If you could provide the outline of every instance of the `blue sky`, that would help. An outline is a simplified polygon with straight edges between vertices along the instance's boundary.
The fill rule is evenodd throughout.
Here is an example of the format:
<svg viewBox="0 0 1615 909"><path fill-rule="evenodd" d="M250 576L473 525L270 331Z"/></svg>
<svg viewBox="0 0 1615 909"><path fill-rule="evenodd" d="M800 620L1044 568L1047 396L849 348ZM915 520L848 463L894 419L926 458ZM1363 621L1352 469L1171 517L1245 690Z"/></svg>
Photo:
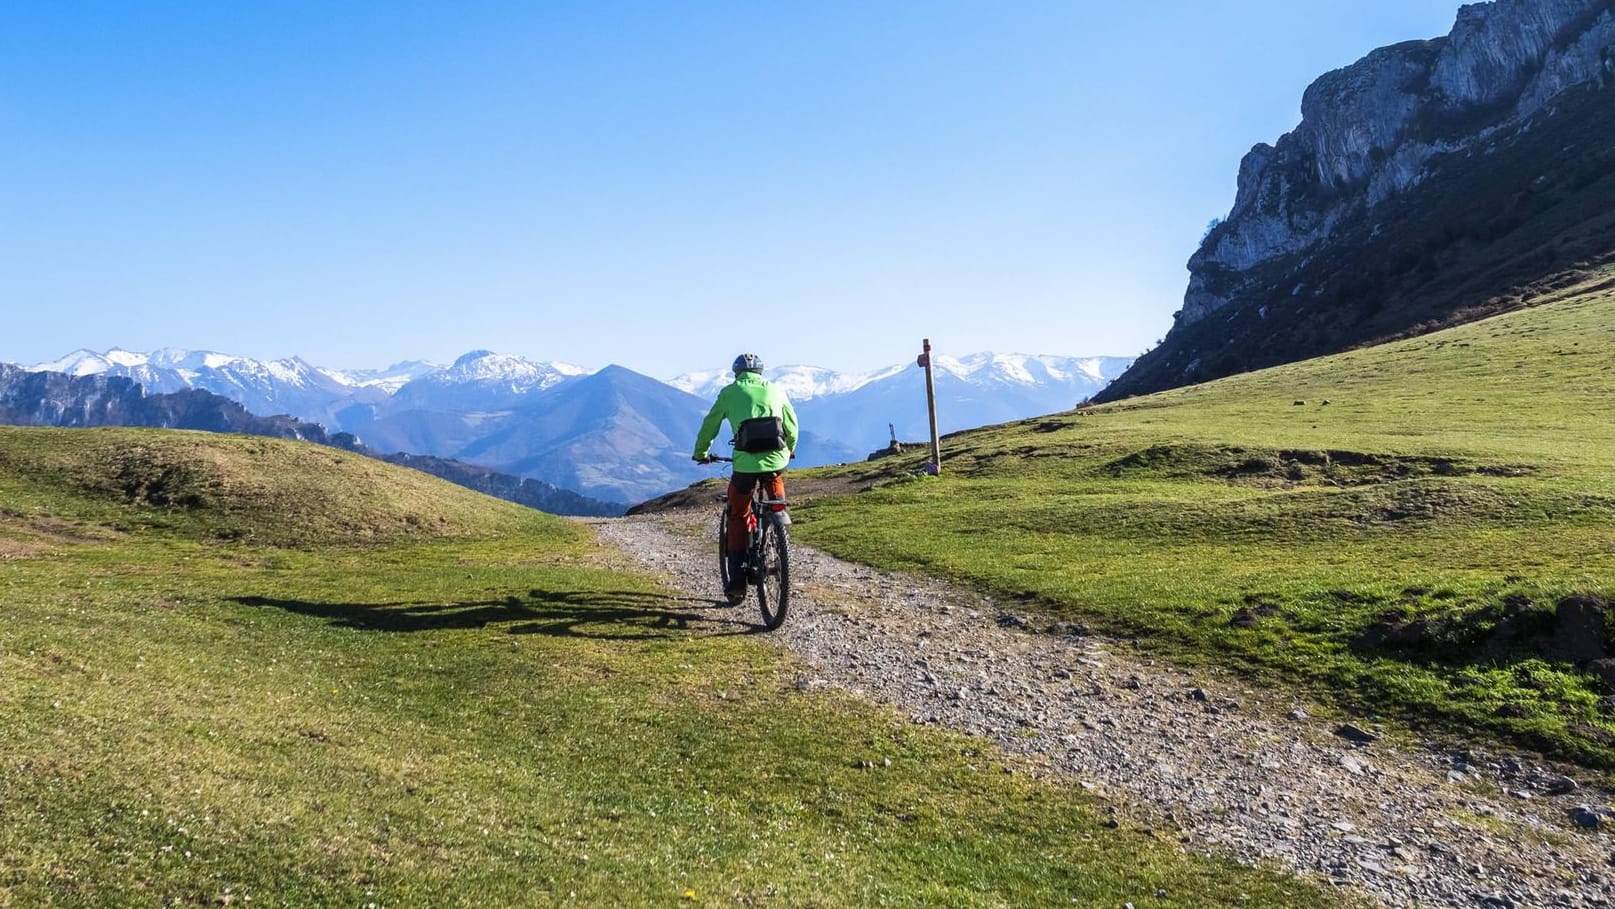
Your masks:
<svg viewBox="0 0 1615 909"><path fill-rule="evenodd" d="M65 1L0 7L0 361L37 362L77 349L188 347L359 368L408 359L447 360L476 347L596 367L615 362L657 376L722 365L743 349L772 361L858 371L908 359L928 335L942 351L1133 355L1166 332L1186 286L1185 266L1208 221L1229 209L1240 156L1298 123L1301 92L1315 77L1389 43L1445 34L1457 13L1454 0L1160 0L1146 5L1064 2L594 2L94 3Z"/></svg>

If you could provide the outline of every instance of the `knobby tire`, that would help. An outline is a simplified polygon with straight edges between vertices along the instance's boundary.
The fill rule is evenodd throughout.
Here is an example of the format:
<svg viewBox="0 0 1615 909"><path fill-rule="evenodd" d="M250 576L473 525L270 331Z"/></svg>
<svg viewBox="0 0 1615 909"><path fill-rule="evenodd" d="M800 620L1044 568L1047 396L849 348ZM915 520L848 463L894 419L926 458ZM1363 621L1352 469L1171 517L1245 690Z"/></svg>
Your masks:
<svg viewBox="0 0 1615 909"><path fill-rule="evenodd" d="M769 630L775 630L784 622L789 603L790 584L789 547L788 530L775 514L769 514L762 523L760 539L762 570L757 586L759 605L764 625Z"/></svg>
<svg viewBox="0 0 1615 909"><path fill-rule="evenodd" d="M729 518L727 504L720 513L717 535L717 552L721 589L726 593L730 585L729 561L727 557L727 534Z"/></svg>

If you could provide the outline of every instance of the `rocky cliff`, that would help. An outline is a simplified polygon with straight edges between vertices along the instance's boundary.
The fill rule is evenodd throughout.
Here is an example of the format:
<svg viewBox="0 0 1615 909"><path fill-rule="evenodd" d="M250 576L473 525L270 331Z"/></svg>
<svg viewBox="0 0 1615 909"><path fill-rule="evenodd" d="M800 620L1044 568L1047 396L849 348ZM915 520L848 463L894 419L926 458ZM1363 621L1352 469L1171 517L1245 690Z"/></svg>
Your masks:
<svg viewBox="0 0 1615 909"><path fill-rule="evenodd" d="M1594 268L1615 249L1615 227L1608 216L1615 197L1615 0L1500 0L1463 6L1448 37L1388 46L1319 79L1303 95L1301 124L1273 145L1258 144L1241 163L1234 206L1189 261L1190 280L1182 308L1166 341L1100 396L1107 401L1336 350L1516 304L1521 289L1558 271Z"/></svg>
<svg viewBox="0 0 1615 909"><path fill-rule="evenodd" d="M74 427L135 426L249 434L298 439L357 451L357 439L346 433L329 434L324 427L285 416L258 417L234 401L206 391L191 389L172 393L148 395L138 381L118 376L70 376L63 373L26 371L8 364L0 364L0 423L13 425Z"/></svg>

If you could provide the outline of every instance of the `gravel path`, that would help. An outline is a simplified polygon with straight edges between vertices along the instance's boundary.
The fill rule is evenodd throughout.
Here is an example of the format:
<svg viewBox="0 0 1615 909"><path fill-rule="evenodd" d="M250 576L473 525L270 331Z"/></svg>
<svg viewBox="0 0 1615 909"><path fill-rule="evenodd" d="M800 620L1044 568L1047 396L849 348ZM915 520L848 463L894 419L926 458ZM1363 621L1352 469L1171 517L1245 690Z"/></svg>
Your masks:
<svg viewBox="0 0 1615 909"><path fill-rule="evenodd" d="M1196 675L1138 656L1128 644L1003 611L986 597L927 579L886 573L840 561L793 544L793 601L785 627L763 639L792 650L808 668L800 686L834 685L890 705L918 723L936 724L986 738L1110 799L1121 813L1176 831L1187 850L1230 854L1245 862L1267 861L1368 893L1388 906L1615 906L1610 794L1530 761L1436 748L1401 750L1378 738L1375 730L1309 717L1304 707L1243 688L1234 680ZM712 516L702 510L594 522L600 535L689 595L716 596ZM732 631L734 620L758 621L754 602L733 609L714 609L712 631Z"/></svg>

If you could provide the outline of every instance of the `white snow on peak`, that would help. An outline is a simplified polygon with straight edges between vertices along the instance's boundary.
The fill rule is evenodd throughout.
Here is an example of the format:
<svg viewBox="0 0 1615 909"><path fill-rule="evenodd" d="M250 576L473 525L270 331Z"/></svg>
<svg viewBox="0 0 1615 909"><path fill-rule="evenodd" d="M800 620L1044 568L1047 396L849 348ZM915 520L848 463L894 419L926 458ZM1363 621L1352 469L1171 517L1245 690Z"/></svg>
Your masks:
<svg viewBox="0 0 1615 909"><path fill-rule="evenodd" d="M412 380L444 370L445 366L427 361L402 361L381 369L364 369L348 370L322 369L316 370L340 385L357 388L376 388L390 395Z"/></svg>
<svg viewBox="0 0 1615 909"><path fill-rule="evenodd" d="M534 361L517 356L486 351L473 351L457 359L453 366L434 375L434 379L443 384L508 384L511 388L527 390L548 388L568 378L589 374L590 370L567 363Z"/></svg>
<svg viewBox="0 0 1615 909"><path fill-rule="evenodd" d="M277 379L291 384L305 384L314 370L299 358L294 358L263 362L262 366L267 373Z"/></svg>
<svg viewBox="0 0 1615 909"><path fill-rule="evenodd" d="M134 367L145 365L149 359L146 354L127 351L114 347L103 356L106 361L115 366Z"/></svg>
<svg viewBox="0 0 1615 909"><path fill-rule="evenodd" d="M771 371L770 381L781 387L792 400L805 401L820 397L853 391L870 381L870 374L843 374L819 367L799 365L789 365Z"/></svg>
<svg viewBox="0 0 1615 909"><path fill-rule="evenodd" d="M210 365L204 361L209 357L219 357L220 355L205 351L195 351L179 348L161 348L147 355L147 362L151 367L184 371L200 369Z"/></svg>
<svg viewBox="0 0 1615 909"><path fill-rule="evenodd" d="M709 398L715 395L721 388L732 380L733 373L726 369L711 369L682 374L666 380L666 384L699 397Z"/></svg>
<svg viewBox="0 0 1615 909"><path fill-rule="evenodd" d="M940 354L935 357L935 367L963 379L999 379L1021 384L1033 384L1035 379L1028 367L1029 358L1023 355L1007 354L977 353L959 359Z"/></svg>
<svg viewBox="0 0 1615 909"><path fill-rule="evenodd" d="M958 358L936 355L936 367L961 379L977 383L987 382L1024 385L1040 385L1048 382L1063 383L1078 381L1104 384L1119 375L1132 362L1125 358L1101 357L1071 357L1051 355L977 353Z"/></svg>
<svg viewBox="0 0 1615 909"><path fill-rule="evenodd" d="M804 365L789 365L775 368L766 368L762 374L772 384L782 389L792 401L805 401L820 397L853 391L873 380L889 374L890 370L873 373L840 373L826 368ZM667 384L700 397L710 398L733 380L733 373L727 369L712 369L683 374L667 380Z"/></svg>
<svg viewBox="0 0 1615 909"><path fill-rule="evenodd" d="M130 355L142 358L142 362L127 365L147 365L151 367L171 370L192 381L205 370L228 373L261 381L272 381L297 386L307 385L312 376L320 373L300 358L294 357L275 360L262 360L210 351L194 351L177 348L163 348L146 355Z"/></svg>
<svg viewBox="0 0 1615 909"><path fill-rule="evenodd" d="M195 351L178 348L161 348L149 353L135 352L114 348L103 354L81 350L54 361L38 364L30 368L36 371L51 371L83 376L115 372L147 379L159 371L177 376L187 385L193 384L206 369L235 376L296 385L307 385L310 376L319 372L298 357L267 361L206 351Z"/></svg>
<svg viewBox="0 0 1615 909"><path fill-rule="evenodd" d="M1078 369L1093 380L1101 382L1108 382L1123 370L1119 370L1107 376L1105 370L1105 360L1118 358L1086 358L1078 361Z"/></svg>
<svg viewBox="0 0 1615 909"><path fill-rule="evenodd" d="M80 349L56 360L43 362L26 367L31 372L56 372L76 376L86 376L100 374L113 368L113 364L101 355L86 349Z"/></svg>
<svg viewBox="0 0 1615 909"><path fill-rule="evenodd" d="M1115 358L1080 358L1048 355L1006 354L984 352L957 357L939 354L933 359L937 369L967 382L1035 386L1047 383L1094 382L1103 384L1120 373L1128 361ZM794 365L765 369L764 375L772 383L782 388L794 402L853 392L864 386L918 367L911 361L869 372L841 373L821 367ZM729 370L713 369L683 374L667 381L669 385L702 397L710 397L733 379ZM1108 374L1105 367L1110 364L1122 365Z"/></svg>

